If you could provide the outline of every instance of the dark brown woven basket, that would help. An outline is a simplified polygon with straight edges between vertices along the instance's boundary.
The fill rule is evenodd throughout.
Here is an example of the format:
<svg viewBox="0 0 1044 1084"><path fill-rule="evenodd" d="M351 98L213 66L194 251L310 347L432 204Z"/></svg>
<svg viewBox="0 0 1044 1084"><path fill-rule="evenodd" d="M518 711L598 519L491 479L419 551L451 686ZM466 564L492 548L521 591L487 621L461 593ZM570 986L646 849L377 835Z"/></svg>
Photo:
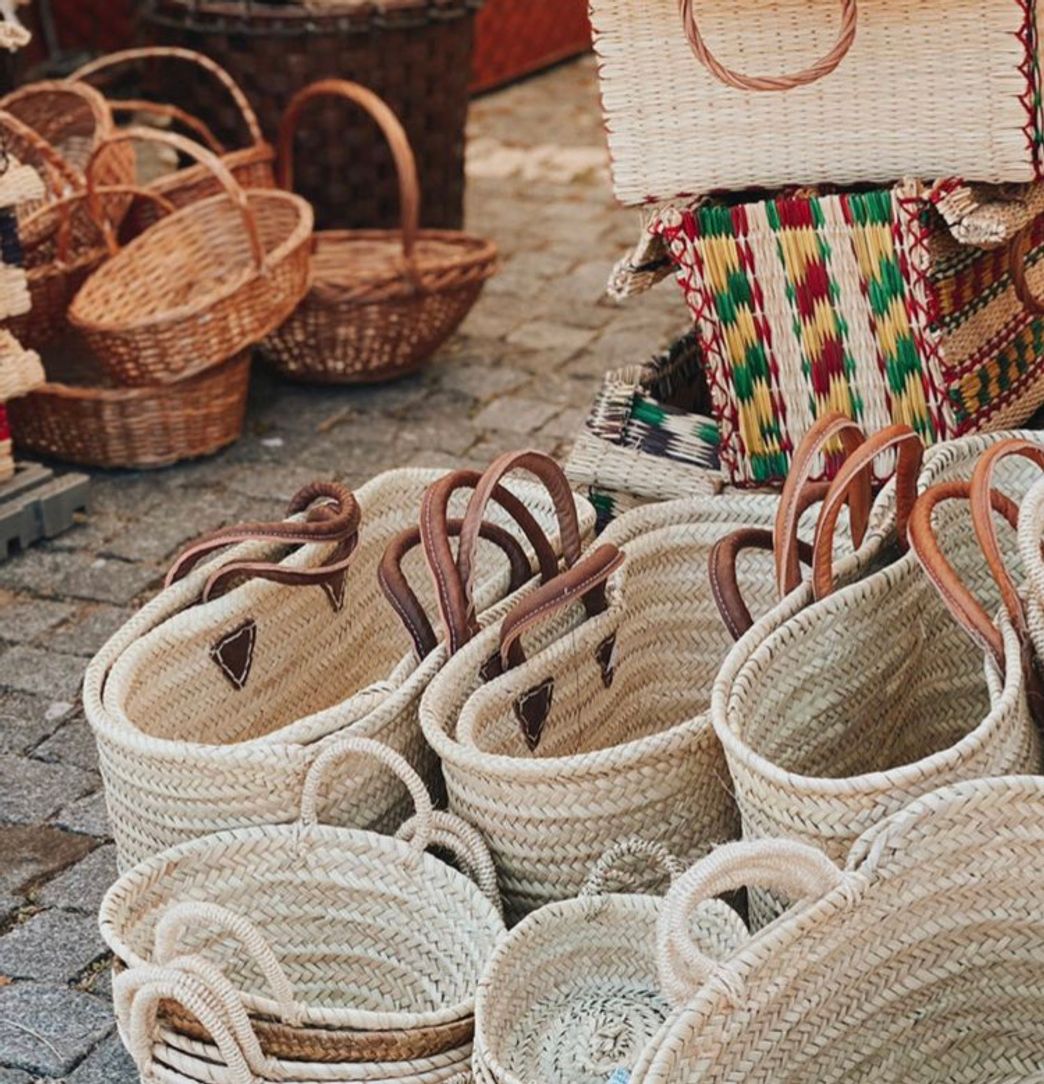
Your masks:
<svg viewBox="0 0 1044 1084"><path fill-rule="evenodd" d="M155 468L214 453L239 438L244 423L251 356L245 351L223 364L181 381L150 387L114 387L89 363L87 352L69 345L64 357L53 355L47 359L48 383L8 405L12 433L20 450L83 465L112 468Z"/></svg>
<svg viewBox="0 0 1044 1084"><path fill-rule="evenodd" d="M148 40L198 50L220 63L245 92L257 112L265 136L274 143L282 116L293 95L307 84L328 77L346 78L369 87L383 98L402 121L415 152L425 200L424 226L458 229L463 219L464 132L468 108L474 13L482 0L401 0L394 4L355 3L322 14L297 4L267 5L251 0L145 0L141 26ZM314 205L319 228L391 228L398 224L397 183L392 155L364 118L355 122L336 103L320 111L297 142L298 191ZM178 82L159 69L148 89L150 98L174 103L207 120L221 140L232 140L237 117L210 81Z"/></svg>

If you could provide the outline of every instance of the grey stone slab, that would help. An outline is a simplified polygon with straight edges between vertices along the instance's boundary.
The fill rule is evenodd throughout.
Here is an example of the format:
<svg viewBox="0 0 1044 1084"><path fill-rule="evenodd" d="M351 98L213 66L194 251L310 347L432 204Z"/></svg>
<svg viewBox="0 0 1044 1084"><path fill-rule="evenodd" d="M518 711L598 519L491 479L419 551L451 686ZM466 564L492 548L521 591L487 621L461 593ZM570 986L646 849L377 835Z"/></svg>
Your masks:
<svg viewBox="0 0 1044 1084"><path fill-rule="evenodd" d="M550 421L558 412L558 408L540 400L524 397L509 396L498 399L484 408L473 420L476 430L492 430L522 435L534 434Z"/></svg>
<svg viewBox="0 0 1044 1084"><path fill-rule="evenodd" d="M70 982L96 960L104 956L107 950L99 932L96 914L77 914L54 909L39 912L11 929L0 938L0 973L10 978L50 982Z"/></svg>
<svg viewBox="0 0 1044 1084"><path fill-rule="evenodd" d="M49 762L59 762L90 771L96 771L98 767L97 745L83 713L79 711L51 736L34 749L33 754L34 758Z"/></svg>
<svg viewBox="0 0 1044 1084"><path fill-rule="evenodd" d="M507 342L525 349L538 351L549 350L568 356L576 354L593 341L597 333L591 329L579 328L543 319L531 321L519 327L506 337Z"/></svg>
<svg viewBox="0 0 1044 1084"><path fill-rule="evenodd" d="M114 1027L111 1007L97 997L52 984L16 983L0 988L0 1063L38 1076L56 1077L72 1071Z"/></svg>
<svg viewBox="0 0 1044 1084"><path fill-rule="evenodd" d="M75 700L57 700L49 696L33 694L0 687L0 754L26 754L56 731L75 709Z"/></svg>
<svg viewBox="0 0 1044 1084"><path fill-rule="evenodd" d="M102 1041L67 1078L68 1084L138 1084L140 1078L133 1061L116 1035L112 1035Z"/></svg>
<svg viewBox="0 0 1044 1084"><path fill-rule="evenodd" d="M76 699L82 680L84 665L82 657L67 655L19 643L0 654L0 682L14 690L45 696L51 696L58 702L70 702Z"/></svg>
<svg viewBox="0 0 1044 1084"><path fill-rule="evenodd" d="M93 656L117 629L125 623L133 613L132 609L100 604L87 604L76 611L75 615L60 627L47 635L47 645L53 650L67 654L75 654L84 657Z"/></svg>
<svg viewBox="0 0 1044 1084"><path fill-rule="evenodd" d="M117 877L115 845L105 845L94 850L83 859L51 880L36 893L35 901L45 907L54 907L96 915L105 893Z"/></svg>
<svg viewBox="0 0 1044 1084"><path fill-rule="evenodd" d="M150 587L158 585L162 578L161 570L149 565L96 556L85 558L58 580L57 591L68 597L122 605L128 604L146 592Z"/></svg>
<svg viewBox="0 0 1044 1084"><path fill-rule="evenodd" d="M47 763L30 758L0 755L0 819L21 824L39 824L48 819L61 808L99 787L100 781L97 775L69 765Z"/></svg>
<svg viewBox="0 0 1044 1084"><path fill-rule="evenodd" d="M20 643L29 643L51 630L75 612L75 607L66 603L36 599L0 592L0 639Z"/></svg>
<svg viewBox="0 0 1044 1084"><path fill-rule="evenodd" d="M107 840L113 837L107 813L104 791L100 789L67 805L53 818L54 824L71 832L84 834L98 839Z"/></svg>
<svg viewBox="0 0 1044 1084"><path fill-rule="evenodd" d="M41 825L0 825L0 891L14 895L26 893L33 887L85 858L95 845L93 840L53 826Z"/></svg>

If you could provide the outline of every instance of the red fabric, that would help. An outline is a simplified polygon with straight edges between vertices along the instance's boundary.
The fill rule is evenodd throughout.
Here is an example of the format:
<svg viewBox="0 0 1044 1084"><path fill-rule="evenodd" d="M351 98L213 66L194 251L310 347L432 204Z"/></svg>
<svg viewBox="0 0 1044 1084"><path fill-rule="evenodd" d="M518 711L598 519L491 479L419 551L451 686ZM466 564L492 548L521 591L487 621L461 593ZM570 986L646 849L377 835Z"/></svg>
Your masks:
<svg viewBox="0 0 1044 1084"><path fill-rule="evenodd" d="M10 431L6 407L5 403L0 403L0 441L4 441L10 439Z"/></svg>

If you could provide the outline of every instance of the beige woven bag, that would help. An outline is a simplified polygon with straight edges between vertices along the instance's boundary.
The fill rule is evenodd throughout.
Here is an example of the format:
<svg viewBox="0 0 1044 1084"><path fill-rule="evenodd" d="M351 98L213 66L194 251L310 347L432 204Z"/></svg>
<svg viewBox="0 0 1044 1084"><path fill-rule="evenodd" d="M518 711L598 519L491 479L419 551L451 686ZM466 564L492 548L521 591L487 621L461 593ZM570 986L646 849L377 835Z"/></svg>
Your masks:
<svg viewBox="0 0 1044 1084"><path fill-rule="evenodd" d="M907 553L879 568L895 554L877 543L857 554L855 565L868 573L836 590L829 548L838 506L852 480L865 475L874 456L898 446L909 452L914 446L911 432L895 426L853 451L825 498L817 531L812 585L793 591L773 612L754 624L729 655L714 686L710 716L725 751L741 812L744 839L786 837L814 844L839 861L861 832L919 795L943 785L974 777L1039 771L1040 749L1027 705L1018 635L1004 614L994 635L1002 654L984 667L982 651L967 636L918 564L917 555ZM935 524L957 578L980 597L987 595L992 579L966 512L949 501L938 508ZM997 438L972 437L930 451L916 486L961 482L950 496L967 495L974 463ZM909 467L900 466L897 479L881 500L897 511L899 545L916 490ZM777 913L778 902L756 891L751 896L751 918L759 925ZM1025 477L1008 480L1014 492L1025 491ZM1013 503L997 497L997 505L1013 518ZM785 524L776 537L788 536Z"/></svg>
<svg viewBox="0 0 1044 1084"><path fill-rule="evenodd" d="M887 181L898 176L961 177L976 181L1027 182L1042 177L1036 0L952 0L896 5L863 0L771 0L592 0L592 19L617 197L625 203L638 204L689 194L824 182L847 184Z"/></svg>
<svg viewBox="0 0 1044 1084"><path fill-rule="evenodd" d="M368 739L346 738L328 747L305 777L298 825L256 827L220 833L174 847L126 872L107 894L101 909L101 931L118 960L113 992L121 1031L144 1076L155 1057L192 1079L339 1080L443 1080L466 1069L471 1051L475 991L482 971L503 928L491 858L475 832L447 814L434 812L425 784L399 755ZM369 758L406 785L416 809L402 840L318 823L320 799L347 758ZM478 883L425 853L433 844L450 852ZM166 990L146 1014L137 998L158 984ZM224 1063L222 1070L206 1077L207 1060ZM195 1011L202 1000L211 1004L210 1017Z"/></svg>
<svg viewBox="0 0 1044 1084"><path fill-rule="evenodd" d="M552 903L528 916L497 945L480 984L476 1005L475 1062L477 1079L504 1084L606 1084L617 1069L630 1068L667 1019L671 1005L659 986L656 962L656 933L661 899L640 893L643 882L623 866L626 859L655 863L661 880L666 872L673 881L684 869L663 846L632 839L612 847L592 871L579 898ZM746 939L747 929L735 911L722 901L711 900L695 917L690 931L702 950L714 959L730 956Z"/></svg>
<svg viewBox="0 0 1044 1084"><path fill-rule="evenodd" d="M1042 540L1044 536L1044 480L1040 480L1032 487L1022 503L1019 522L1019 550L1026 576L1025 609L1027 622L1038 659L1044 661L1044 561L1041 554Z"/></svg>
<svg viewBox="0 0 1044 1084"><path fill-rule="evenodd" d="M778 1084L960 1084L1034 1082L1044 1078L1044 939L1040 931L1040 901L1044 893L1044 779L1013 777L961 782L918 799L860 837L842 870L809 845L781 839L753 841L722 848L676 882L663 907L660 935L664 971L677 977L685 1003L635 1069L631 1084L703 1084L766 1080ZM685 922L707 899L741 885L759 885L787 894L796 905L724 963L714 963L692 943Z"/></svg>
<svg viewBox="0 0 1044 1084"><path fill-rule="evenodd" d="M401 533L415 531L422 494L442 473L428 470L398 470L379 475L357 493L362 520L355 549L350 515L330 541L310 541L299 521L227 530L191 549L173 571L181 575L111 638L87 669L84 692L87 717L96 736L109 811L122 868L184 840L227 828L292 820L303 777L324 743L346 732L379 739L403 754L431 785L437 781L437 767L416 723L420 693L449 656L420 626L434 594L428 583L417 584L422 603L403 612L400 598L391 607L380 596L379 569L390 576L410 546ZM330 818L366 827L390 827L402 820L402 789L384 773L362 770L338 782ZM556 539L557 510L540 488L522 483L509 492L537 524L539 538ZM480 555L479 613L519 583L517 553L514 578L496 569L484 547ZM494 507L489 514L523 549L522 578L529 574L533 547L507 514ZM590 506L569 496L576 538L590 531L594 517ZM204 567L189 567L217 544L241 543ZM413 618L409 636L418 646L410 651L400 614ZM286 544L300 547L284 557Z"/></svg>

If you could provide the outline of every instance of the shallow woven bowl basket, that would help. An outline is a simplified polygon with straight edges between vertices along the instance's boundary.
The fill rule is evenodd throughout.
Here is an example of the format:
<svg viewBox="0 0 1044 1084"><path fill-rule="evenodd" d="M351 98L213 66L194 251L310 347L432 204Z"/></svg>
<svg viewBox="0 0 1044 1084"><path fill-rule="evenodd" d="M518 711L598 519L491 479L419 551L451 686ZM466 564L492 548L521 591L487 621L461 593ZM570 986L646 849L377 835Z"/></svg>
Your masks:
<svg viewBox="0 0 1044 1084"><path fill-rule="evenodd" d="M110 468L155 468L211 454L239 439L245 418L251 355L246 350L208 371L170 384L132 388L112 386L80 349L79 357L59 360L50 354L46 364L49 381L26 396L8 403L12 430L21 450L82 465Z"/></svg>
<svg viewBox="0 0 1044 1084"><path fill-rule="evenodd" d="M216 156L192 141L171 133L133 127L117 134L114 140L139 139L166 144L205 163L226 191L180 209L131 242L87 281L70 306L69 321L81 332L100 363L116 382L131 385L164 383L199 372L260 341L290 315L309 285L309 243L313 224L311 208L298 196L274 190L243 190Z"/></svg>
<svg viewBox="0 0 1044 1084"><path fill-rule="evenodd" d="M435 1060L465 1070L472 1040L475 992L483 969L503 928L491 859L476 832L449 814L434 812L425 784L400 754L373 740L347 736L318 753L304 777L299 822L224 832L175 847L127 871L108 892L101 908L101 928L119 963L115 994L117 1014L127 1039L129 1001L163 969L173 974L180 966L211 983L214 967L223 975L224 1003L235 1000L250 1034L239 1046L246 1054L255 1039L269 1058L347 1064L333 1079L408 1079ZM374 760L408 789L416 811L396 839L373 832L326 826L317 821L331 777L353 771L357 760ZM167 995L160 1010L175 1031L197 1043L220 1039L215 1030L193 1013L192 1002ZM434 845L451 854L467 876L425 852ZM409 1073L378 1075L377 1063L396 1063ZM191 956L207 961L212 972L183 966Z"/></svg>
<svg viewBox="0 0 1044 1084"><path fill-rule="evenodd" d="M228 151L215 139L206 124L170 105L139 101L108 101L112 112L151 112L179 122L192 129L218 156L243 189L273 188L275 184L273 169L275 151L264 138L255 112L242 91L226 70L209 58L193 50L171 47L150 47L126 50L98 58L77 70L70 79L94 83L101 76L126 65L172 60L198 69L184 74L197 76L200 69L225 91L247 134L248 144ZM180 207L220 192L221 184L204 164L194 163L156 178L149 183L150 189ZM147 208L142 208L139 225L155 221L155 215Z"/></svg>
<svg viewBox="0 0 1044 1084"><path fill-rule="evenodd" d="M365 88L342 80L323 80L306 87L292 99L280 130L280 183L289 190L293 184L293 145L298 122L306 106L317 97L336 95L357 103L378 123L392 149L399 177L402 223L400 231L376 230L322 231L315 235L313 254L313 286L292 317L264 342L265 351L280 371L294 379L330 383L376 382L407 374L426 362L467 316L497 264L494 243L459 231L418 229L420 196L414 157L402 125L383 101Z"/></svg>

